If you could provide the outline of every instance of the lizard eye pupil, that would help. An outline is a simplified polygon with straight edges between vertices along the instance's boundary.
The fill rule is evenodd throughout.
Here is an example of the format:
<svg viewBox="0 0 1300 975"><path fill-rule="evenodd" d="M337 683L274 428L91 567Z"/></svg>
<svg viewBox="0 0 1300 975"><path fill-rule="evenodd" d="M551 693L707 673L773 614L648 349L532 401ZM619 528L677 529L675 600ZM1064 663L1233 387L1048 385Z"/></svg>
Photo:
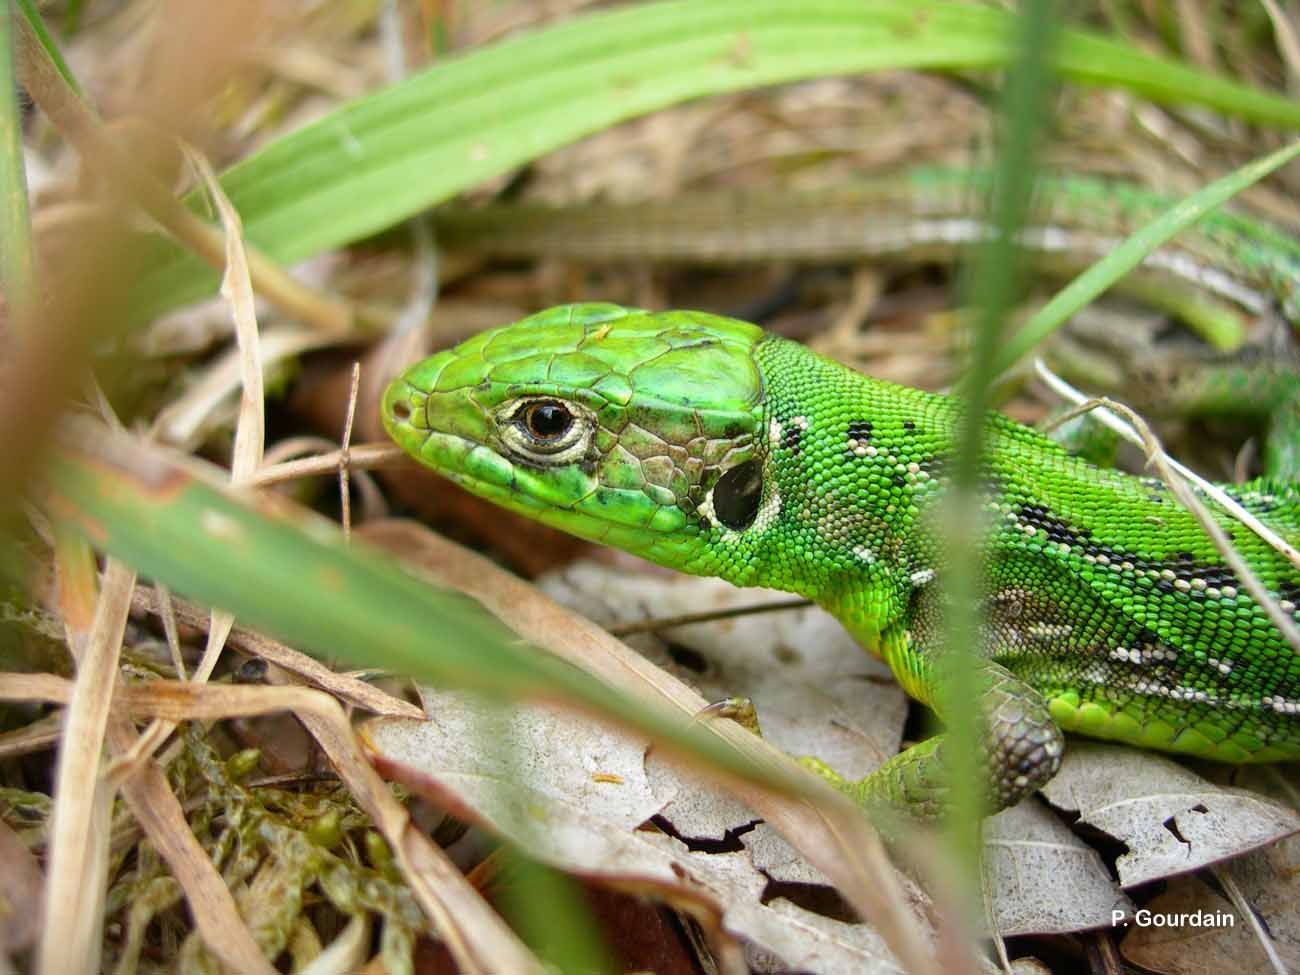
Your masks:
<svg viewBox="0 0 1300 975"><path fill-rule="evenodd" d="M524 420L528 433L540 442L552 442L560 439L568 432L574 421L573 413L563 404L551 400L530 404L525 411Z"/></svg>
<svg viewBox="0 0 1300 975"><path fill-rule="evenodd" d="M758 460L750 460L729 469L717 481L712 492L714 512L719 521L728 528L738 530L746 528L754 521L760 506L762 491L762 469Z"/></svg>

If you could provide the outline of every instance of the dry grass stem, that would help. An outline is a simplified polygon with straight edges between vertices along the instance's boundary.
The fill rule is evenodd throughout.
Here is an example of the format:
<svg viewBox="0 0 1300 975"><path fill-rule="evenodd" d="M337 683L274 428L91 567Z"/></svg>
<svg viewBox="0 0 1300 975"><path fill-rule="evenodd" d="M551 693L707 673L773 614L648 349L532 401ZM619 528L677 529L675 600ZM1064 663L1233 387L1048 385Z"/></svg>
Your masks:
<svg viewBox="0 0 1300 975"><path fill-rule="evenodd" d="M118 663L135 577L134 571L112 558L107 566L90 629L84 633L69 631L69 642L84 645L76 680L68 704L59 756L51 824L44 908L45 924L38 951L36 970L42 975L96 970L100 954L107 861L107 819L113 795L100 773L105 732L118 671Z"/></svg>
<svg viewBox="0 0 1300 975"><path fill-rule="evenodd" d="M1129 407L1105 397L1088 399L1053 373L1040 360L1035 364L1039 376L1061 395L1077 405L1054 420L1054 426L1084 414L1094 413L1105 425L1144 449L1149 463L1169 489L1195 518L1244 587L1296 651L1300 655L1300 628L1285 614L1192 489L1200 490L1300 568L1300 554L1215 485L1206 481L1168 455L1144 419Z"/></svg>
<svg viewBox="0 0 1300 975"><path fill-rule="evenodd" d="M235 626L230 633L228 641L236 650L264 660L300 677L312 685L331 694L352 706L381 715L419 719L424 716L421 709L350 675L335 672L316 659L249 629ZM209 615L202 607L185 600L173 599L173 607L177 620L184 625L202 630L208 625ZM151 600L137 591L133 601L133 611L144 614L157 613Z"/></svg>
<svg viewBox="0 0 1300 975"><path fill-rule="evenodd" d="M91 111L66 84L23 18L15 18L18 75L25 88L86 163L107 171L113 184L126 192L146 212L181 243L217 270L225 268L225 249L221 233L180 203L162 183L134 164ZM257 291L282 309L287 316L333 334L351 331L356 316L348 304L330 296L321 295L300 284L280 266L263 255L254 252L249 262Z"/></svg>
<svg viewBox="0 0 1300 975"><path fill-rule="evenodd" d="M351 538L352 525L349 480L349 473L351 462L349 454L361 373L360 363L354 363L351 372L346 416L339 453L338 478L340 496L342 529L345 539Z"/></svg>
<svg viewBox="0 0 1300 975"><path fill-rule="evenodd" d="M251 480L251 484L258 487L289 482L309 477L335 474L344 459L344 453L341 449L309 457L267 466L258 471ZM369 469L402 465L410 463L409 457L397 445L390 443L372 443L349 448L347 452L348 467L355 473L359 469Z"/></svg>

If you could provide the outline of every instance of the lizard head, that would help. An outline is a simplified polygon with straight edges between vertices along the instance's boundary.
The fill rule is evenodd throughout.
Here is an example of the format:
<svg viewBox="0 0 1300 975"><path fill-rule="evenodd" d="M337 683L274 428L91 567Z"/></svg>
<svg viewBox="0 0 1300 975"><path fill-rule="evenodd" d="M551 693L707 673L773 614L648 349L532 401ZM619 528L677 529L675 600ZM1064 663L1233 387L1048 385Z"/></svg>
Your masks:
<svg viewBox="0 0 1300 975"><path fill-rule="evenodd" d="M382 420L393 439L416 459L475 494L576 535L623 549L675 568L745 581L751 553L745 530L763 526L763 386L753 352L765 333L745 322L695 312L649 313L607 304L581 304L555 308L480 335L414 365L387 388L382 403Z"/></svg>

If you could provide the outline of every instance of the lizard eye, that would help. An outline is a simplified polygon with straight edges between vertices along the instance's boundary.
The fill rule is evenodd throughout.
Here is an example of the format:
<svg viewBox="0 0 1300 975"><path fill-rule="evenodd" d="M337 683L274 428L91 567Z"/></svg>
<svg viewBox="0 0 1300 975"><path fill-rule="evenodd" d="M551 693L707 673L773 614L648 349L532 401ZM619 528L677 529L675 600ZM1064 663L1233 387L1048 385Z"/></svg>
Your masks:
<svg viewBox="0 0 1300 975"><path fill-rule="evenodd" d="M503 444L509 451L527 462L545 466L561 466L578 460L587 454L596 425L594 414L581 405L543 396L527 397L507 403L498 411L496 419Z"/></svg>
<svg viewBox="0 0 1300 975"><path fill-rule="evenodd" d="M742 530L752 524L760 507L763 485L761 464L756 460L749 460L727 470L717 481L712 492L713 508L718 520L726 527L735 530Z"/></svg>
<svg viewBox="0 0 1300 975"><path fill-rule="evenodd" d="M528 434L541 444L551 444L562 440L573 424L575 418L567 406L557 401L544 400L528 404L522 412L522 422Z"/></svg>

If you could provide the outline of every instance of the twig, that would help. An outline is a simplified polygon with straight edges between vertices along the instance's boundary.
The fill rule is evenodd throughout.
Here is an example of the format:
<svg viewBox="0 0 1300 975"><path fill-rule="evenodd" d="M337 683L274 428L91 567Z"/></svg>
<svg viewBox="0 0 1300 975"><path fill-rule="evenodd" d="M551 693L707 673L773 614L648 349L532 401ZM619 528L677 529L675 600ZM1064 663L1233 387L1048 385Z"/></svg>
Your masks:
<svg viewBox="0 0 1300 975"><path fill-rule="evenodd" d="M810 600L799 598L760 603L755 603L727 609L685 614L669 617L662 617L624 623L607 627L607 632L618 637L646 632L656 632L676 627L773 611L781 611L805 608L815 604Z"/></svg>
<svg viewBox="0 0 1300 975"><path fill-rule="evenodd" d="M1264 952L1274 972L1278 975L1289 975L1289 969L1278 953L1272 938L1264 928L1239 886L1227 869L1222 869L1218 866L1211 866L1211 873L1224 889L1240 916L1245 920Z"/></svg>
<svg viewBox="0 0 1300 975"><path fill-rule="evenodd" d="M260 469L249 479L248 485L262 487L301 479L306 477L328 475L337 471L343 459L343 450L338 450L300 459L267 466ZM348 448L348 465L354 470L390 466L410 461L408 455L394 443L374 443Z"/></svg>
<svg viewBox="0 0 1300 975"><path fill-rule="evenodd" d="M344 428L339 453L338 475L340 495L342 528L345 540L350 540L351 532L351 511L349 485L350 445L360 380L360 362L354 362L351 372L350 388Z"/></svg>
<svg viewBox="0 0 1300 975"><path fill-rule="evenodd" d="M1144 450L1150 464L1175 496L1194 517L1246 589L1286 639L1296 653L1300 653L1300 629L1287 615L1232 544L1226 533L1191 489L1189 483L1207 495L1300 568L1300 557L1292 546L1280 538L1216 486L1200 477L1169 456L1141 416L1123 404L1104 397L1089 399L1054 373L1039 359L1035 370L1051 388L1077 405L1053 421L1056 426L1084 413L1092 413L1107 426ZM1122 414L1127 424L1117 418L1114 413Z"/></svg>

